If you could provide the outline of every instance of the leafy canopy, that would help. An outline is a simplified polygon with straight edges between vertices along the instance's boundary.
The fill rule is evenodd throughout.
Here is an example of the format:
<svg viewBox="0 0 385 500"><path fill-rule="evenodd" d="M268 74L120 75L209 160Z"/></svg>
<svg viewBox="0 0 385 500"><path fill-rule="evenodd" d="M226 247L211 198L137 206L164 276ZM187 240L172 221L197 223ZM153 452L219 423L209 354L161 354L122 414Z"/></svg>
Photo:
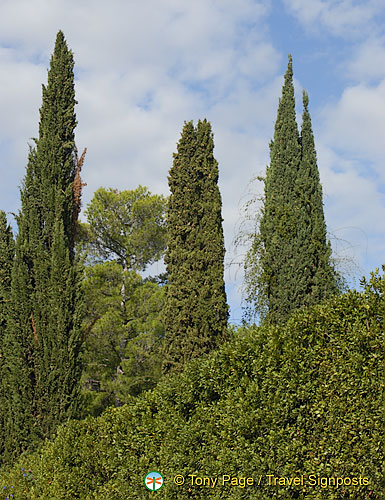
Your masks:
<svg viewBox="0 0 385 500"><path fill-rule="evenodd" d="M151 194L146 187L140 186L133 190L120 191L111 188L107 189L101 187L95 193L93 198L86 211L93 248L97 255L105 259L115 259L122 265L126 264L128 269L144 270L147 265L156 262L162 255L166 246L166 229L164 217L166 200L163 196Z"/></svg>

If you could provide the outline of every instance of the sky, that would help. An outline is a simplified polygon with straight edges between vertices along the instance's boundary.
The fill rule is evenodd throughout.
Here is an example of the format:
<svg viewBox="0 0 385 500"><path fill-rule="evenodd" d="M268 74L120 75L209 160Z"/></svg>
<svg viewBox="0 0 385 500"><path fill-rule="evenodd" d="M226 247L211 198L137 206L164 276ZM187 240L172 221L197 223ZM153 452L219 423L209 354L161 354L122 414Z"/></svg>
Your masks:
<svg viewBox="0 0 385 500"><path fill-rule="evenodd" d="M239 324L243 314L243 261L248 246L236 246L234 242L241 230L251 229L260 204L253 204L246 219L244 208L248 200L258 199L263 192L263 184L252 179L264 173L269 160L269 143L273 136L278 103L290 52L293 58L297 119L300 127L302 111L302 89L307 90L323 191L326 222L335 260L352 287L359 288L361 277L382 266L385 259L385 0L193 0L109 0L0 0L0 208L10 214L20 209L20 188L25 172L29 145L37 137L42 87L47 81L47 72L58 29L63 31L69 47L74 52L77 126L76 141L79 151L88 148L82 175L84 183L83 210L97 188L134 189L140 184L157 194L169 195L167 176L184 122L207 118L212 124L223 206L222 210L226 249L225 276L231 323ZM150 269L151 274L164 270L161 262Z"/></svg>

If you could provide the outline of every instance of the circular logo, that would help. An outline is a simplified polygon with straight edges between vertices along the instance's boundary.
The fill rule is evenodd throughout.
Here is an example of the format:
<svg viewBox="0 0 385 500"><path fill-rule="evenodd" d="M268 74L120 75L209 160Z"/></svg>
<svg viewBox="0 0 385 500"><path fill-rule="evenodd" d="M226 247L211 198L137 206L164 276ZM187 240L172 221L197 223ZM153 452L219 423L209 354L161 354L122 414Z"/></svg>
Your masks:
<svg viewBox="0 0 385 500"><path fill-rule="evenodd" d="M152 490L150 491L155 491L161 488L163 485L164 480L162 475L159 472L153 471L147 474L144 479L144 483L147 489Z"/></svg>

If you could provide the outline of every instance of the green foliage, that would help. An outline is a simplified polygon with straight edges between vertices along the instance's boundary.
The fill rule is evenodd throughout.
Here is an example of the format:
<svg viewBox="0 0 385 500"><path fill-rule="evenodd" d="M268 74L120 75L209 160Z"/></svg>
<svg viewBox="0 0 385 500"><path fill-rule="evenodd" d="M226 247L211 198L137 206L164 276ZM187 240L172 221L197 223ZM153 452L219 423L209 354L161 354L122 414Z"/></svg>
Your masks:
<svg viewBox="0 0 385 500"><path fill-rule="evenodd" d="M146 187L139 186L136 190L121 191L101 188L97 190L86 211L88 224L80 224L77 249L87 263L83 285L86 303L86 314L82 325L85 338L83 384L86 401L85 414L97 415L108 405L121 405L130 394L134 395L154 386L160 376L160 346L163 335L163 329L159 318L163 302L164 291L157 285L144 280L137 272L162 257L166 244L166 228L164 215L166 202L164 196L152 195Z"/></svg>
<svg viewBox="0 0 385 500"><path fill-rule="evenodd" d="M3 347L4 337L8 322L10 302L11 272L13 264L15 247L11 228L7 223L6 213L0 210L0 375L1 373L0 382L0 458L4 451L5 427L8 409L7 410L8 400L6 387L3 376L4 372L4 356Z"/></svg>
<svg viewBox="0 0 385 500"><path fill-rule="evenodd" d="M7 312L7 304L9 301L9 295L11 283L11 272L13 263L15 247L11 228L7 223L6 213L0 210L0 335L2 335L5 327L8 313Z"/></svg>
<svg viewBox="0 0 385 500"><path fill-rule="evenodd" d="M82 386L85 399L85 414L99 414L106 406L114 404L114 395L112 391L107 389L106 385L115 375L121 359L120 346L120 341L124 336L125 332L123 315L121 305L121 294L122 272L121 266L116 262L107 262L85 267L85 277L83 284L85 303L85 314L82 327L84 337Z"/></svg>
<svg viewBox="0 0 385 500"><path fill-rule="evenodd" d="M87 218L89 225L91 243L96 253L104 259L117 259L121 264L129 269L144 270L147 265L156 262L162 256L166 246L166 231L164 215L166 201L163 196L151 194L146 187L140 186L134 190L119 191L115 189L99 188L95 193L93 198L86 211Z"/></svg>
<svg viewBox="0 0 385 500"><path fill-rule="evenodd" d="M332 265L330 243L326 238L326 227L323 210L322 194L308 104L308 95L304 92L303 98L304 108L301 137L298 134L295 112L292 60L290 56L278 110L273 141L270 144L270 164L267 168L264 183L264 192L263 205L259 218L259 229L252 236L252 243L245 262L245 278L250 317L256 313L268 322L275 323L287 319L294 310L304 306L315 304L337 292L342 288L342 280Z"/></svg>
<svg viewBox="0 0 385 500"><path fill-rule="evenodd" d="M164 333L164 327L161 318L164 303L165 289L157 284L149 281L144 280L139 285L130 299L128 306L129 313L131 320L127 326L128 336L121 363L121 372L117 378L115 385L119 400L125 402L129 400L129 396L135 396L146 390L153 388L161 378L162 352Z"/></svg>
<svg viewBox="0 0 385 500"><path fill-rule="evenodd" d="M6 423L5 458L9 459L26 449L33 449L41 439L51 435L59 423L78 414L81 402L79 381L81 372L79 357L81 341L80 323L81 311L81 298L79 282L79 267L74 255L74 241L81 187L74 185L79 172L75 151L74 130L76 126L73 57L66 44L63 33L59 31L49 69L47 87L43 86L42 106L40 112L39 137L30 151L26 174L21 192L22 209L17 218L18 232L11 286L11 311L4 339L4 381L9 401Z"/></svg>
<svg viewBox="0 0 385 500"><path fill-rule="evenodd" d="M337 273L332 264L330 241L327 241L326 226L323 209L322 192L317 164L317 159L308 105L309 101L307 93L303 90L303 113L301 137L301 165L297 175L295 189L299 207L297 214L298 221L298 234L297 245L299 245L298 252L302 261L301 274L298 279L298 287L303 288L303 305L309 305L318 303L336 293L343 285L342 277Z"/></svg>
<svg viewBox="0 0 385 500"><path fill-rule="evenodd" d="M145 280L135 271L122 271L122 266L115 261L110 261L86 267L83 288L85 300L85 314L82 327L85 339L83 356L84 368L82 379L83 391L86 401L85 414L97 415L108 406L125 402L130 395L135 395L155 385L160 376L160 346L164 331L159 319L162 310L164 290L156 284ZM125 292L125 306L123 309L121 291L123 284Z"/></svg>
<svg viewBox="0 0 385 500"><path fill-rule="evenodd" d="M385 487L385 430L383 409L385 372L384 345L385 280L375 272L367 283L364 279L364 292L353 291L317 306L295 312L287 323L278 326L244 327L230 332L231 340L205 358L190 362L182 373L165 377L154 390L130 401L121 408L110 408L99 417L70 423L60 428L54 441L46 443L40 453L23 459L23 466L33 471L34 480L28 491L28 500L103 499L152 498L153 494L144 489L143 478L150 470L158 470L165 477L165 484L156 494L160 499L175 500L182 498L212 499L327 499L382 500ZM189 474L222 478L223 473L236 477L253 477L256 482L262 477L260 486L191 486ZM317 477L368 478L369 484L326 488L309 482L310 473ZM268 485L267 474L282 477L307 476L303 486ZM18 494L26 485L19 478L20 464L16 464L13 470L0 476L1 484L14 484ZM172 479L177 474L185 475L186 483L178 487Z"/></svg>
<svg viewBox="0 0 385 500"><path fill-rule="evenodd" d="M228 308L223 277L224 271L224 243L221 210L222 203L218 185L218 164L213 155L214 143L210 122L199 120L195 129L192 122L185 123L170 172L168 179L171 193L167 211L168 237L168 246L165 258L168 277L164 315L164 321L166 330L163 368L165 372L181 370L187 361L208 352L220 343L225 332L228 316Z"/></svg>

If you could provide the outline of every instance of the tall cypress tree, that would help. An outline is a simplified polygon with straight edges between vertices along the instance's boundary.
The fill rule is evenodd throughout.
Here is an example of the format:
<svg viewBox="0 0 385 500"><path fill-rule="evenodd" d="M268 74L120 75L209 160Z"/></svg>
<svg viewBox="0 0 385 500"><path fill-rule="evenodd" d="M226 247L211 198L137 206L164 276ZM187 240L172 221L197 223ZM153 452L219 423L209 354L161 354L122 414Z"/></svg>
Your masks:
<svg viewBox="0 0 385 500"><path fill-rule="evenodd" d="M310 115L308 109L309 99L307 93L303 90L303 114L301 136L301 165L297 176L295 190L299 206L297 224L298 231L297 240L297 251L300 256L298 270L298 286L302 291L303 297L302 301L303 305L310 305L318 303L323 300L338 292L338 286L341 280L339 276L331 262L331 246L326 235L326 226L323 208L322 190L317 163L317 159Z"/></svg>
<svg viewBox="0 0 385 500"><path fill-rule="evenodd" d="M164 311L164 318L166 330L165 345L164 372L180 370L187 361L208 352L216 346L225 333L228 315L224 282L224 242L221 211L221 198L218 186L218 164L213 155L214 141L210 123L205 120L199 121L195 129L192 122L185 123L170 172L168 179L171 193L167 210L168 233L168 247L165 259L168 275L168 281Z"/></svg>
<svg viewBox="0 0 385 500"><path fill-rule="evenodd" d="M326 243L326 229L323 211L322 196L310 117L307 107L308 101L305 94L302 137L299 136L295 113L292 59L289 54L289 62L285 77L275 125L274 139L270 144L270 164L267 168L264 183L264 199L259 226L259 231L255 236L245 264L248 299L266 322L276 323L285 319L296 309L306 305L316 303L337 291L336 276L330 264L330 243Z"/></svg>
<svg viewBox="0 0 385 500"><path fill-rule="evenodd" d="M81 343L80 320L81 306L79 270L74 251L74 236L76 228L79 204L79 168L74 140L74 130L76 125L73 65L73 53L68 49L63 33L58 31L54 52L51 59L47 87L43 86L43 100L40 112L39 136L30 152L25 179L21 191L22 208L17 218L19 231L17 236L15 262L12 273L11 294L12 312L4 343L7 385L12 405L12 414L8 414L6 449L6 457L10 458L25 449L33 447L40 439L51 436L61 422L78 414L80 399L79 381L81 373L79 354Z"/></svg>
<svg viewBox="0 0 385 500"><path fill-rule="evenodd" d="M4 211L0 211L0 464L4 451L5 429L5 424L7 420L7 416L8 396L5 385L4 372L4 341L5 331L7 327L10 305L11 270L12 270L14 255L14 242L11 228L7 223L6 215Z"/></svg>
<svg viewBox="0 0 385 500"><path fill-rule="evenodd" d="M3 342L3 337L7 322L9 306L9 300L11 281L11 272L13 264L14 254L15 247L11 228L7 223L6 213L0 209L0 353Z"/></svg>
<svg viewBox="0 0 385 500"><path fill-rule="evenodd" d="M260 226L260 236L263 243L263 249L261 257L262 273L262 280L267 301L269 318L273 321L286 317L295 305L292 300L298 297L296 284L297 276L295 246L297 214L293 200L293 189L301 159L301 152L298 129L296 120L293 79L292 60L290 55L288 67L285 75L281 98L279 102L277 117L274 134L274 139L270 144L270 164L266 171L264 208Z"/></svg>

